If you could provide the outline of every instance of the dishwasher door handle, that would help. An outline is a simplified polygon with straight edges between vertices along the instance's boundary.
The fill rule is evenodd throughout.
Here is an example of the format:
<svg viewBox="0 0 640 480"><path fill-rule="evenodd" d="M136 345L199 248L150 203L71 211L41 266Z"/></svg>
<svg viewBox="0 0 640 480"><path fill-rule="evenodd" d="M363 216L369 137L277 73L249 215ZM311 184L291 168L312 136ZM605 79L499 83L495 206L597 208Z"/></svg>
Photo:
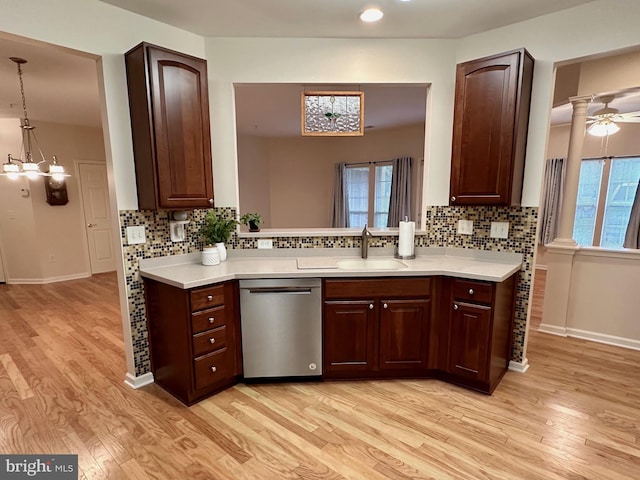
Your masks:
<svg viewBox="0 0 640 480"><path fill-rule="evenodd" d="M309 295L312 293L312 289L308 287L259 287L255 288L248 288L250 294L277 294L300 295Z"/></svg>

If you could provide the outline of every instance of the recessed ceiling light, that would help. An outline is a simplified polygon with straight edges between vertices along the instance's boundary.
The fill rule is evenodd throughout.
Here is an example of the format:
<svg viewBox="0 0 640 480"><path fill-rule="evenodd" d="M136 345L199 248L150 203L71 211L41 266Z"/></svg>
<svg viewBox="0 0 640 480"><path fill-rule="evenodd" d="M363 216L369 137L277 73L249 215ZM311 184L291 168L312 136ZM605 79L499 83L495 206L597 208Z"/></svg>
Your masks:
<svg viewBox="0 0 640 480"><path fill-rule="evenodd" d="M379 20L383 17L383 13L380 9L376 8L369 8L365 10L360 14L360 19L365 22L374 22Z"/></svg>

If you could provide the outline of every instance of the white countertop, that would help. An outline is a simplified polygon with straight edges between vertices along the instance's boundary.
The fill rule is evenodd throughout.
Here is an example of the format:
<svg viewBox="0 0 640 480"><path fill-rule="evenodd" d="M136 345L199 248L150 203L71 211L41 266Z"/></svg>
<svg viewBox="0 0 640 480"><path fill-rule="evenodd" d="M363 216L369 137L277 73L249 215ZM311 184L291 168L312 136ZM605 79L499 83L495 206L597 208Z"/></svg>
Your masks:
<svg viewBox="0 0 640 480"><path fill-rule="evenodd" d="M247 250L230 250L229 259L214 266L204 266L200 264L200 252L190 254L140 260L140 276L184 289L188 289L234 279L327 277L385 277L442 275L497 282L503 281L519 270L522 262L522 254L452 248L417 248L415 260L398 260L407 266L396 270L369 269L348 270L337 268L340 260L359 258L359 249L307 249ZM370 249L369 259L393 259L391 251L384 249Z"/></svg>

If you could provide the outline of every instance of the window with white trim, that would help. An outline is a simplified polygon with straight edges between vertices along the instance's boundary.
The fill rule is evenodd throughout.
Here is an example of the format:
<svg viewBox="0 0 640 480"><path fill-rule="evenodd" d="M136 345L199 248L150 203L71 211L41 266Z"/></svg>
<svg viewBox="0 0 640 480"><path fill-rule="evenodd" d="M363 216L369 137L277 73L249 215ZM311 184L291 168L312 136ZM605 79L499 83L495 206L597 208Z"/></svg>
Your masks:
<svg viewBox="0 0 640 480"><path fill-rule="evenodd" d="M584 159L581 164L573 237L580 246L599 246L605 248L622 248L631 210L640 176L640 157L634 156L627 157L609 157L598 159Z"/></svg>
<svg viewBox="0 0 640 480"><path fill-rule="evenodd" d="M348 204L350 227L363 227L366 223L369 227L382 228L387 226L393 167L392 162L376 162L375 164L346 166L345 171L345 185Z"/></svg>

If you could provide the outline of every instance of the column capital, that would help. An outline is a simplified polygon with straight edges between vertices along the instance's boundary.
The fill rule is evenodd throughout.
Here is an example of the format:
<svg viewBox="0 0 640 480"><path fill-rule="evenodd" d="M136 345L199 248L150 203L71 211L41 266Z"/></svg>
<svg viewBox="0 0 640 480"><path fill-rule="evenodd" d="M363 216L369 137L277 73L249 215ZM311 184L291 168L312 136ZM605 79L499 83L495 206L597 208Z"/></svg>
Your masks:
<svg viewBox="0 0 640 480"><path fill-rule="evenodd" d="M593 99L593 95L587 95L583 96L577 96L569 97L569 101L574 105L582 103L586 104L590 103Z"/></svg>

